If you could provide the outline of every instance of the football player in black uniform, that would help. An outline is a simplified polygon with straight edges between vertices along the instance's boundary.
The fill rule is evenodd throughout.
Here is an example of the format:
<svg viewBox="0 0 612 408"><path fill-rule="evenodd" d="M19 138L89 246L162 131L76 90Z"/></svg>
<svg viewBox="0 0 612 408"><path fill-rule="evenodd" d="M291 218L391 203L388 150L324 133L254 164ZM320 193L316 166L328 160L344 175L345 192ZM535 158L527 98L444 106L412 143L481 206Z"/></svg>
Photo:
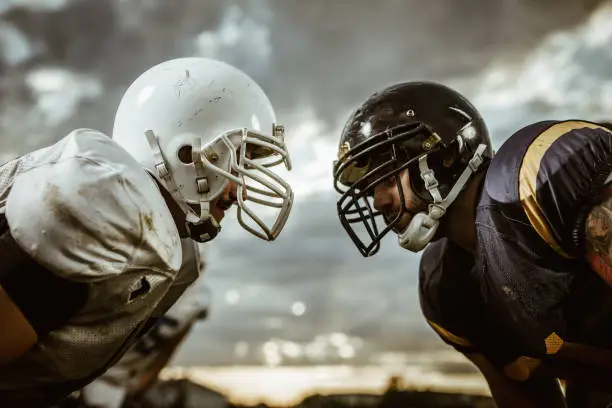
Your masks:
<svg viewBox="0 0 612 408"><path fill-rule="evenodd" d="M583 120L543 121L526 126L508 138L494 156L486 125L476 108L464 96L444 85L430 82L410 82L393 85L373 94L353 112L341 134L338 160L334 164L334 188L341 194L337 204L340 221L364 257L377 253L382 237L394 230L402 247L414 252L424 251L421 258L419 281L421 308L426 320L443 340L468 357L486 378L498 407L588 407L598 390L612 389L612 203L612 132L604 125ZM565 397L558 378L567 381Z"/></svg>

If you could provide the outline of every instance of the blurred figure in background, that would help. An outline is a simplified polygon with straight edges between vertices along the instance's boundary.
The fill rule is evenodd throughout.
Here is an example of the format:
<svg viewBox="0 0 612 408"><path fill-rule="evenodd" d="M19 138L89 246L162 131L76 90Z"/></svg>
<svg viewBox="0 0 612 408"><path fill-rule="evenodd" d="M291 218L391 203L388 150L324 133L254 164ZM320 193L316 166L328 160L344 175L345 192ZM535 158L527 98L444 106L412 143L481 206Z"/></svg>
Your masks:
<svg viewBox="0 0 612 408"><path fill-rule="evenodd" d="M419 281L422 312L430 325L444 341L469 358L483 372L498 408L566 407L566 401L557 378L568 380L567 401L572 408L589 408L585 390L612 389L612 131L601 124L580 120L536 122L512 134L494 156L487 127L478 110L467 99L453 89L436 82L404 82L387 87L367 98L350 116L340 136L338 160L334 164L334 186L341 195L336 207L342 224L364 258L376 254L382 238L390 231L396 232L400 246L412 252L422 252Z"/></svg>

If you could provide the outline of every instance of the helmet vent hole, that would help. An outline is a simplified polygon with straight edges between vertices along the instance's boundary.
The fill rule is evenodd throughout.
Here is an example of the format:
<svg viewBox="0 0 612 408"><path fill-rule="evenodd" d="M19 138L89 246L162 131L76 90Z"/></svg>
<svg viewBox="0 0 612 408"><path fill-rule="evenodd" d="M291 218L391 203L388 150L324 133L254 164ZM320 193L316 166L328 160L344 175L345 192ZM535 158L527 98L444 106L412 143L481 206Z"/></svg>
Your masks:
<svg viewBox="0 0 612 408"><path fill-rule="evenodd" d="M180 161L185 164L191 164L193 163L192 154L192 146L188 145L184 145L179 149L177 154Z"/></svg>

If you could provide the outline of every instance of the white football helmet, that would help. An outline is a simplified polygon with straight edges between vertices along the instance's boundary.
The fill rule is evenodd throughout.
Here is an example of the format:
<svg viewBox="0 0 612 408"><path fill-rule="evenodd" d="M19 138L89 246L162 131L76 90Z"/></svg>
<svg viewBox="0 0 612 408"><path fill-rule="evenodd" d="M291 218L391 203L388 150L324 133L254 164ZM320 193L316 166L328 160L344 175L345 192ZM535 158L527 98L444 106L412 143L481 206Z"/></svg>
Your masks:
<svg viewBox="0 0 612 408"><path fill-rule="evenodd" d="M130 86L123 96L116 114L112 138L125 149L163 184L186 214L191 237L201 242L209 241L217 235L220 227L210 213L210 204L223 192L230 180L237 184L238 221L245 229L264 240L273 241L284 227L293 203L293 193L289 184L269 168L282 164L291 169L290 156L284 141L284 128L276 122L274 110L267 96L257 83L240 70L223 62L205 58L179 58L160 63L141 74ZM246 201L278 209L278 214L271 226L265 224ZM255 222L256 226L247 224L243 217L245 213ZM245 189L248 193L244 200Z"/></svg>

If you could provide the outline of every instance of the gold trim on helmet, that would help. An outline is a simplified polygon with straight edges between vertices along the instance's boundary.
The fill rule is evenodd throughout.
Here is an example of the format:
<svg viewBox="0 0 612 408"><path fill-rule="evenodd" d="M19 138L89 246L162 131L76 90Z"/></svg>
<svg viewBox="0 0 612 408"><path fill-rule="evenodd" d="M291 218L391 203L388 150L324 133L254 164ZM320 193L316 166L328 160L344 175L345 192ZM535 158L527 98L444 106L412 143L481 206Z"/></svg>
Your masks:
<svg viewBox="0 0 612 408"><path fill-rule="evenodd" d="M351 147L350 143L347 141L343 143L342 144L339 148L338 154L337 156L339 161L341 161L346 155L349 151L350 151Z"/></svg>

